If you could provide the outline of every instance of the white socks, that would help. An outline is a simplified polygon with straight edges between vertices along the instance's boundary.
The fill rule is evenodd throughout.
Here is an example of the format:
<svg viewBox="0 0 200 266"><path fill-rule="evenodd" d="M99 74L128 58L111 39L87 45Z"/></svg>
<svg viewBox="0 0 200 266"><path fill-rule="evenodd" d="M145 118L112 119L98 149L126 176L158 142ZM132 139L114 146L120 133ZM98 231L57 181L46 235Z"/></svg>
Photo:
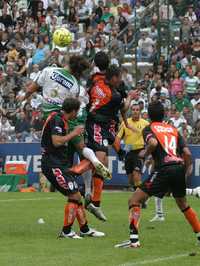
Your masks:
<svg viewBox="0 0 200 266"><path fill-rule="evenodd" d="M91 196L91 189L92 183L91 185L92 181L92 172L93 171L89 170L88 171L83 173L82 175L85 186L85 195L90 194Z"/></svg>
<svg viewBox="0 0 200 266"><path fill-rule="evenodd" d="M157 197L155 197L155 206L156 214L159 216L164 216L163 209L162 199Z"/></svg>
<svg viewBox="0 0 200 266"><path fill-rule="evenodd" d="M88 148L89 147L84 147L82 151L83 156L90 161L91 161L91 163L95 166L99 161L92 149Z"/></svg>

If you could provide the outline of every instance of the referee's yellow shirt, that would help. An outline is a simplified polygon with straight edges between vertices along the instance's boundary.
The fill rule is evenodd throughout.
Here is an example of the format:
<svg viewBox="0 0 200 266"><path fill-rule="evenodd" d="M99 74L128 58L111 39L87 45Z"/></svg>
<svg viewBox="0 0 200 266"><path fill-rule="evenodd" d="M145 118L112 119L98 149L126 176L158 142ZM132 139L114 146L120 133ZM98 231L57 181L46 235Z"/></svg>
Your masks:
<svg viewBox="0 0 200 266"><path fill-rule="evenodd" d="M124 124L124 122L121 123L120 128L117 135L120 139L124 141L124 144L129 145L131 148L131 150L135 150L142 149L144 146L144 141L142 133L143 129L148 125L149 125L149 122L141 118L137 121L133 121L132 118L128 118L127 120L128 124L134 128L135 129L134 132L130 129L127 128Z"/></svg>

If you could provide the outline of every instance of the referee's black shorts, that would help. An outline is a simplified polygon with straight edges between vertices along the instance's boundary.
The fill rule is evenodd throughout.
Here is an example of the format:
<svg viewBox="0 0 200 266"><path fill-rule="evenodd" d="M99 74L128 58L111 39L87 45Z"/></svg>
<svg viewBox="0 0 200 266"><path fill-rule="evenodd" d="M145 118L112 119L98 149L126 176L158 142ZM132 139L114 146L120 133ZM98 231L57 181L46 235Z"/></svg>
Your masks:
<svg viewBox="0 0 200 266"><path fill-rule="evenodd" d="M138 155L139 153L142 149L137 149L139 150L132 150L127 153L125 159L125 167L126 173L127 175L131 174L134 170L137 171L141 172L142 170L142 160L140 159Z"/></svg>
<svg viewBox="0 0 200 266"><path fill-rule="evenodd" d="M186 194L186 187L185 172L185 168L183 164L172 164L174 165L170 165L164 166L157 172L152 173L146 181L144 181L141 187L141 190L148 194L150 196L155 196L161 198L168 192L170 191L175 198L178 197L184 197Z"/></svg>

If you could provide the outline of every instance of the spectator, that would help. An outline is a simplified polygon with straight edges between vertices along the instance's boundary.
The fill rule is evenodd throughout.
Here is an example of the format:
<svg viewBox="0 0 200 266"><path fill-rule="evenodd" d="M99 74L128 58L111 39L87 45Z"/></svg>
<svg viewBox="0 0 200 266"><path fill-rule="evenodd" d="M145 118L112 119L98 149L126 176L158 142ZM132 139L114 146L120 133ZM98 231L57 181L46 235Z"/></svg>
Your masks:
<svg viewBox="0 0 200 266"><path fill-rule="evenodd" d="M170 120L174 127L178 128L177 129L184 123L186 123L186 121L182 115L181 117L181 113L178 111L176 111L174 117L173 116Z"/></svg>
<svg viewBox="0 0 200 266"><path fill-rule="evenodd" d="M141 61L142 58L146 58L150 59L153 55L154 49L154 42L149 36L148 38L148 33L144 32L143 31L141 38L138 42L138 59Z"/></svg>
<svg viewBox="0 0 200 266"><path fill-rule="evenodd" d="M82 55L83 53L83 52L80 46L79 45L78 41L76 40L74 40L70 48L69 49L69 54L72 55Z"/></svg>
<svg viewBox="0 0 200 266"><path fill-rule="evenodd" d="M176 72L174 74L173 80L171 81L170 86L170 94L172 98L173 100L178 92L183 92L184 88L184 83L182 79L181 80L179 72L177 69Z"/></svg>
<svg viewBox="0 0 200 266"><path fill-rule="evenodd" d="M129 90L133 87L133 80L132 75L128 73L128 69L124 67L123 66L122 73L122 79Z"/></svg>
<svg viewBox="0 0 200 266"><path fill-rule="evenodd" d="M90 40L88 41L87 41L85 50L84 50L83 54L91 63L93 60L95 55L95 51L93 42Z"/></svg>
<svg viewBox="0 0 200 266"><path fill-rule="evenodd" d="M167 98L169 98L169 92L167 88L163 87L162 81L160 80L158 80L155 88L152 89L150 93L150 97L151 99L154 95L158 96L158 98L160 97L161 93L166 95Z"/></svg>
<svg viewBox="0 0 200 266"><path fill-rule="evenodd" d="M176 109L178 112L182 112L184 107L188 107L188 108L192 109L192 105L189 100L185 97L184 98L183 92L179 91L176 95L176 96L174 104L176 108Z"/></svg>
<svg viewBox="0 0 200 266"><path fill-rule="evenodd" d="M187 17L191 25L193 25L195 21L196 22L197 21L197 17L193 9L193 6L189 6L188 10L185 15L185 17Z"/></svg>
<svg viewBox="0 0 200 266"><path fill-rule="evenodd" d="M39 65L35 64L32 66L32 70L30 74L30 79L32 80L36 80L40 73L39 69Z"/></svg>
<svg viewBox="0 0 200 266"><path fill-rule="evenodd" d="M11 15L10 16L7 12L7 8L5 6L2 11L2 16L0 16L0 23L4 24L4 25L6 28L13 25L13 21Z"/></svg>
<svg viewBox="0 0 200 266"><path fill-rule="evenodd" d="M38 64L45 60L45 56L46 56L44 48L44 44L43 41L40 41L38 44L37 48L33 56L32 60L32 64Z"/></svg>
<svg viewBox="0 0 200 266"><path fill-rule="evenodd" d="M29 136L30 128L30 122L26 117L24 111L21 111L18 116L15 126L15 129L17 141L22 142L20 141L25 142L26 138L27 137Z"/></svg>
<svg viewBox="0 0 200 266"><path fill-rule="evenodd" d="M189 76L185 78L185 84L184 82L185 91L190 99L191 99L195 96L194 95L197 91L199 83L199 81L198 77L194 76L194 74L192 68L190 68L188 73L189 75Z"/></svg>
<svg viewBox="0 0 200 266"><path fill-rule="evenodd" d="M193 107L194 109L195 107L197 104L198 103L200 103L200 91L197 91L194 96L194 97L191 101L191 103Z"/></svg>
<svg viewBox="0 0 200 266"><path fill-rule="evenodd" d="M195 105L193 113L193 120L195 124L200 118L200 102L199 102Z"/></svg>

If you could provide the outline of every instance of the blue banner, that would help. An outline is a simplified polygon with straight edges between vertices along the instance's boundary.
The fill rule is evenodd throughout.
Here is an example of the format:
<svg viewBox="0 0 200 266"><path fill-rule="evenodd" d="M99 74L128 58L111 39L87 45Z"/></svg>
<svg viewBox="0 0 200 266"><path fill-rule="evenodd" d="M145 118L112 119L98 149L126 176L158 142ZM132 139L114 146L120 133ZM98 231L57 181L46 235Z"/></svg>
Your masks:
<svg viewBox="0 0 200 266"><path fill-rule="evenodd" d="M27 162L28 172L28 183L30 184L38 182L38 177L41 170L41 160L40 143L9 143L7 144L0 144L0 157L4 159L2 161L23 160ZM117 156L113 150L111 150L109 156L109 168L111 171L113 176L112 180L106 183L107 185L118 186L127 186L127 177L125 173L124 167L124 163L117 160ZM196 145L189 145L190 149L192 153L193 159L193 168L194 168L192 177L188 181L188 186L193 187L200 186L200 146Z"/></svg>

